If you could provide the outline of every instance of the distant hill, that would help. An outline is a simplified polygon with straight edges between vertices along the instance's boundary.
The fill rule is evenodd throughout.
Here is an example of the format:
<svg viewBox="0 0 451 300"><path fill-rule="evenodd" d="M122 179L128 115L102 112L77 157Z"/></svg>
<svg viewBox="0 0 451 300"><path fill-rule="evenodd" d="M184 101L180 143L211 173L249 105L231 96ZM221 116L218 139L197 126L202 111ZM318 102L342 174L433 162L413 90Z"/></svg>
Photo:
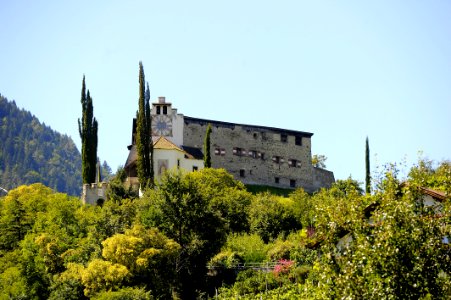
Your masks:
<svg viewBox="0 0 451 300"><path fill-rule="evenodd" d="M69 136L60 134L41 122L29 112L18 108L14 101L10 102L0 94L0 187L10 189L22 184L28 184L40 182L55 190L77 196L81 194L81 156L73 141Z"/></svg>

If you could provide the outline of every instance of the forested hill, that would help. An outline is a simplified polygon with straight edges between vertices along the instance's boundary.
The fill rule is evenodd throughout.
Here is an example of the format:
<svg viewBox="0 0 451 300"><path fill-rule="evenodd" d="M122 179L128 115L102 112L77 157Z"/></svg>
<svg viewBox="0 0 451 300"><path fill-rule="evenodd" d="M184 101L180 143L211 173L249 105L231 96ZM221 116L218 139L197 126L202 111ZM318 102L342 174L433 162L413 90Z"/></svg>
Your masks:
<svg viewBox="0 0 451 300"><path fill-rule="evenodd" d="M73 195L80 195L81 189L81 156L73 141L69 136L60 134L41 122L29 112L18 108L14 101L10 102L0 94L0 186L7 189L15 188L19 185L40 182L55 190Z"/></svg>

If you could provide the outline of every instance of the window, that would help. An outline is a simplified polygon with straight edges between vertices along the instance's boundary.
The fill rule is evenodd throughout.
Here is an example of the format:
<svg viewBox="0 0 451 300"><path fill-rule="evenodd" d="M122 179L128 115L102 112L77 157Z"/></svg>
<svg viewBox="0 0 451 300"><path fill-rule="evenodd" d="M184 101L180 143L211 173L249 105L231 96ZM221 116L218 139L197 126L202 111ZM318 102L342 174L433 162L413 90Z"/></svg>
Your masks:
<svg viewBox="0 0 451 300"><path fill-rule="evenodd" d="M245 170L244 169L240 169L240 177L245 177Z"/></svg>
<svg viewBox="0 0 451 300"><path fill-rule="evenodd" d="M296 187L296 180L292 179L290 181L290 187L294 187L292 188Z"/></svg>
<svg viewBox="0 0 451 300"><path fill-rule="evenodd" d="M180 166L180 159L177 159L177 167L179 170Z"/></svg>
<svg viewBox="0 0 451 300"><path fill-rule="evenodd" d="M225 149L221 148L215 148L215 152L214 150L215 155L219 155L224 156L225 154Z"/></svg>
<svg viewBox="0 0 451 300"><path fill-rule="evenodd" d="M250 150L248 153L250 157L255 158L259 157L258 156L258 155L257 151L253 150Z"/></svg>
<svg viewBox="0 0 451 300"><path fill-rule="evenodd" d="M284 162L284 159L282 157L278 156L273 156L272 161L275 163L279 164Z"/></svg>
<svg viewBox="0 0 451 300"><path fill-rule="evenodd" d="M253 138L256 139L257 139L258 135L257 133L253 133Z"/></svg>
<svg viewBox="0 0 451 300"><path fill-rule="evenodd" d="M161 107L160 106L156 106L156 113L158 116L161 112Z"/></svg>
<svg viewBox="0 0 451 300"><path fill-rule="evenodd" d="M259 157L263 160L265 159L265 154L263 153L259 153Z"/></svg>
<svg viewBox="0 0 451 300"><path fill-rule="evenodd" d="M233 155L240 156L245 156L246 154L246 150L241 148L235 147L233 149Z"/></svg>
<svg viewBox="0 0 451 300"><path fill-rule="evenodd" d="M299 161L298 161L294 159L289 159L288 161L288 165L291 167L298 167L299 165Z"/></svg>
<svg viewBox="0 0 451 300"><path fill-rule="evenodd" d="M280 178L279 177L275 177L275 183L278 184L279 184L280 180Z"/></svg>
<svg viewBox="0 0 451 300"><path fill-rule="evenodd" d="M199 170L198 169L198 167L197 166L193 166L192 170L195 171Z"/></svg>
<svg viewBox="0 0 451 300"><path fill-rule="evenodd" d="M287 142L288 140L288 136L285 134L281 134L281 142Z"/></svg>
<svg viewBox="0 0 451 300"><path fill-rule="evenodd" d="M296 136L295 139L295 144L299 146L302 146L302 137L300 136Z"/></svg>
<svg viewBox="0 0 451 300"><path fill-rule="evenodd" d="M163 114L166 115L167 115L167 106L163 106Z"/></svg>

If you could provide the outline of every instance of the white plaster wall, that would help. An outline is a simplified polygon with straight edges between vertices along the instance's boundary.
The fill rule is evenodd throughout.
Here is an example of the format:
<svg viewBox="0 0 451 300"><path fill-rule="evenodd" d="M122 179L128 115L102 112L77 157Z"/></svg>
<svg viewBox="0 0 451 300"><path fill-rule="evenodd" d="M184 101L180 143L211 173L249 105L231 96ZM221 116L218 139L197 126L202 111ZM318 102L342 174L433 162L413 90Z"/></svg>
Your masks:
<svg viewBox="0 0 451 300"><path fill-rule="evenodd" d="M177 160L180 160L180 168L189 172L193 171L193 166L197 166L199 171L204 168L203 160L189 159L185 158L185 153L177 150L173 150L155 149L154 152L154 170L155 178L159 181L160 176L158 172L158 160L168 160L168 165L167 170L173 170L177 169Z"/></svg>
<svg viewBox="0 0 451 300"><path fill-rule="evenodd" d="M184 120L184 116L181 114L177 114L177 110L173 108L172 113L172 137L168 137L168 139L178 146L184 145L183 144L183 140Z"/></svg>

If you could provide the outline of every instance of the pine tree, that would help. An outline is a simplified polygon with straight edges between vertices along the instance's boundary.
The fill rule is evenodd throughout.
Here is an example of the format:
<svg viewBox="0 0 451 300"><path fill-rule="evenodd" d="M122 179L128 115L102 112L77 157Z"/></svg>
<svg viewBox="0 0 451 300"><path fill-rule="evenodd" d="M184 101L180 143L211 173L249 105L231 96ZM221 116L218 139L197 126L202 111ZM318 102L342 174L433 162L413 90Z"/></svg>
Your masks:
<svg viewBox="0 0 451 300"><path fill-rule="evenodd" d="M150 146L151 142L150 127L150 107L148 115L147 114L145 95L145 77L142 62L139 62L139 106L137 116L137 125L136 142L138 158L137 159L137 169L139 181L142 189L144 189L151 185Z"/></svg>
<svg viewBox="0 0 451 300"><path fill-rule="evenodd" d="M366 139L365 159L366 172L365 181L365 190L367 195L369 195L371 192L371 188L370 165L370 154L368 136Z"/></svg>
<svg viewBox="0 0 451 300"><path fill-rule="evenodd" d="M210 141L210 136L212 131L211 124L209 123L206 130L206 133L204 141L204 167L207 168L211 168L211 160Z"/></svg>
<svg viewBox="0 0 451 300"><path fill-rule="evenodd" d="M95 182L96 173L97 151L97 145L98 141L97 138L98 124L93 112L93 102L89 90L86 92L85 76L83 76L81 96L82 112L82 120L78 119L79 132L82 143L82 179L83 183L91 183Z"/></svg>

